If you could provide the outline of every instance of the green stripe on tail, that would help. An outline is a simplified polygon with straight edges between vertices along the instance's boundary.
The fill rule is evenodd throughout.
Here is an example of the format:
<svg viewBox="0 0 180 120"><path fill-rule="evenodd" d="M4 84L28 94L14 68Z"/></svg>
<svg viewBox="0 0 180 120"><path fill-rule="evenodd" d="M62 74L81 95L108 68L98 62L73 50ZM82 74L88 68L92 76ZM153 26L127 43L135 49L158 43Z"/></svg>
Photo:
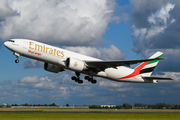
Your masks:
<svg viewBox="0 0 180 120"><path fill-rule="evenodd" d="M145 65L151 64L157 62L159 62L159 60L152 60L154 61L150 61ZM161 58L163 54L157 57L155 58Z"/></svg>

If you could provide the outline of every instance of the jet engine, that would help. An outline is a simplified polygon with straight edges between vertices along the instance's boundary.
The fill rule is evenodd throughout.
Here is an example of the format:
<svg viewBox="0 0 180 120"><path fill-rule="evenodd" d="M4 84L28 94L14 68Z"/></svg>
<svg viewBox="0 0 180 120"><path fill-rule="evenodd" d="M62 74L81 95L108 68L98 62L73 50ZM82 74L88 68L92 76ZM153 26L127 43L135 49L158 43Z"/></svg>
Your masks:
<svg viewBox="0 0 180 120"><path fill-rule="evenodd" d="M76 59L72 58L68 58L67 57L66 62L65 64L66 68L76 71L82 71L87 69L87 67L83 61Z"/></svg>
<svg viewBox="0 0 180 120"><path fill-rule="evenodd" d="M49 63L44 63L44 69L47 71L51 72L56 73L64 71L64 69L59 67L59 66L54 65Z"/></svg>

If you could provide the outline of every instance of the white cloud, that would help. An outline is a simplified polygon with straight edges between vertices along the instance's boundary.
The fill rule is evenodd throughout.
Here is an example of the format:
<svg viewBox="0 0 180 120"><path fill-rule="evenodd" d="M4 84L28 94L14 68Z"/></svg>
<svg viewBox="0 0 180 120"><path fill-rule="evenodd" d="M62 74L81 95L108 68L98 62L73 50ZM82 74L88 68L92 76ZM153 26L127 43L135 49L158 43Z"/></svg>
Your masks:
<svg viewBox="0 0 180 120"><path fill-rule="evenodd" d="M33 87L38 88L42 88L43 87L43 83L38 83Z"/></svg>
<svg viewBox="0 0 180 120"><path fill-rule="evenodd" d="M42 68L44 64L44 63L36 60L30 59L32 60L26 61L24 62L23 65L25 69L32 68Z"/></svg>
<svg viewBox="0 0 180 120"><path fill-rule="evenodd" d="M39 0L41 1L33 0L28 0L24 1L20 0L8 0L10 8L20 14L18 15L9 17L5 20L0 23L1 27L0 28L0 38L4 40L11 38L24 38L33 39L46 42L58 43L62 44L71 45L97 45L101 41L101 37L103 33L104 33L109 22L116 20L117 17L113 17L113 12L115 8L115 4L114 0L107 1L105 0L90 0L92 1L86 0L78 0L74 1L70 0Z"/></svg>
<svg viewBox="0 0 180 120"><path fill-rule="evenodd" d="M162 7L159 11L158 11L153 14L152 12L152 15L148 17L148 19L149 23L153 24L157 24L157 22L159 19L161 23L162 20L164 24L167 24L167 18L168 20L170 16L169 12L175 7L175 4L169 3L167 3L167 5Z"/></svg>
<svg viewBox="0 0 180 120"><path fill-rule="evenodd" d="M123 85L123 83L120 83L112 81L99 81L99 86L102 87L122 87Z"/></svg>
<svg viewBox="0 0 180 120"><path fill-rule="evenodd" d="M68 46L64 47L65 49L76 52L82 54L87 55L93 57L100 58L101 54L99 50L95 47L83 47L79 46L75 47L66 47Z"/></svg>
<svg viewBox="0 0 180 120"><path fill-rule="evenodd" d="M158 41L162 40L160 36L158 40L152 39L157 37L155 36L161 35L163 34L165 30L167 30L169 26L175 22L176 22L176 19L172 18L170 14L171 11L175 8L175 4L169 3L167 3L167 4L158 9L156 12L150 14L152 15L147 16L147 23L149 24L145 26L147 27L141 28L135 26L137 25L133 25L132 28L133 32L132 34L133 42L134 46L135 46L133 50L138 53L140 53L144 54L147 49L148 48L152 48L156 45L157 47ZM141 11L138 12L141 13ZM143 12L142 14L144 14Z"/></svg>
<svg viewBox="0 0 180 120"><path fill-rule="evenodd" d="M72 81L71 78L73 75L75 76L75 74L73 74L69 72L64 75L63 76L61 80L62 82L62 84L67 84Z"/></svg>
<svg viewBox="0 0 180 120"><path fill-rule="evenodd" d="M103 54L102 57L103 59L108 60L117 60L124 59L125 58L125 54L121 53L121 52L116 46L112 45L108 48L100 48L101 53Z"/></svg>
<svg viewBox="0 0 180 120"><path fill-rule="evenodd" d="M49 81L50 83L51 79L50 79L46 76L47 77L41 77L40 80L43 81Z"/></svg>
<svg viewBox="0 0 180 120"><path fill-rule="evenodd" d="M133 87L130 87L126 88L121 88L117 89L117 91L122 92L130 91L134 88Z"/></svg>
<svg viewBox="0 0 180 120"><path fill-rule="evenodd" d="M22 78L17 82L19 83L13 83L14 86L22 87L26 88L35 89L52 89L57 88L56 82L51 81L51 79L47 76L39 78L36 76L34 76L30 77L32 76L29 76Z"/></svg>
<svg viewBox="0 0 180 120"><path fill-rule="evenodd" d="M36 88L41 89L55 89L57 87L54 82L50 82L45 81L38 83L34 85L35 90Z"/></svg>
<svg viewBox="0 0 180 120"><path fill-rule="evenodd" d="M129 96L134 96L134 101L138 101L140 97L141 98L145 99L146 101L151 103L151 102L147 100L153 96L155 91L157 95L161 97L165 96L176 96L176 100L180 98L175 94L179 93L178 89L180 85L180 84L166 83L151 84L143 84L123 83L106 80L103 80L98 78L97 84L79 85L73 81L70 81L62 84L58 78L56 77L46 76L44 77L37 78L38 82L31 83L25 82L22 84L19 82L14 81L14 83L7 87L7 85L0 87L1 93L0 92L1 98L1 99L6 100L8 103L13 104L17 103L22 104L24 100L25 102L36 104L40 102L44 102L42 104L55 102L56 104L60 104L60 105L69 103L70 104L79 104L77 105L86 104L104 104L108 103L113 104L120 104L119 101L120 100L125 103L125 102L129 102L130 103L131 101ZM159 101L159 98L155 98L155 102ZM162 90L166 92L166 94L162 94ZM64 80L66 79L68 81L69 77L65 77ZM174 76L178 77L179 73ZM9 97L14 98L12 99L8 99ZM51 81L47 80L51 78ZM148 98L144 97L148 95ZM172 95L172 93L176 93L174 94ZM170 100L169 98L167 101ZM167 76L169 76L168 73ZM76 84L71 84L74 83ZM171 86L170 88L168 87ZM98 99L93 99L96 98Z"/></svg>
<svg viewBox="0 0 180 120"><path fill-rule="evenodd" d="M146 39L157 34L161 32L163 32L163 30L167 28L168 23L166 22L170 19L170 15L169 13L173 8L174 10L175 4L169 3L165 6L161 7L161 9L160 10L156 12L151 14L152 15L148 17L148 21L151 25L151 27L149 28L145 28L137 29L136 26L133 25L132 27L133 29L133 36L135 37L146 38ZM171 25L174 21L175 23L175 19L171 19L171 23L170 21Z"/></svg>
<svg viewBox="0 0 180 120"><path fill-rule="evenodd" d="M148 32L146 38L148 38L157 34L164 31L167 27L168 23L167 22L170 17L169 11L170 12L173 8L174 10L175 4L169 3L167 3L167 5L162 7L159 11L158 11L153 14L152 12L152 15L148 17L148 21L151 25L152 23L152 26L150 30ZM172 19L170 23L173 24L171 23L175 22L175 19Z"/></svg>
<svg viewBox="0 0 180 120"><path fill-rule="evenodd" d="M63 86L59 87L59 88L60 91L58 91L65 95L68 94L68 87L61 87Z"/></svg>
<svg viewBox="0 0 180 120"><path fill-rule="evenodd" d="M66 47L64 48L75 52L76 52L86 55L97 58L107 60L118 60L123 59L125 58L125 54L121 53L121 52L116 46L112 45L108 48L98 48L100 49L93 47L79 47L81 46L75 47Z"/></svg>
<svg viewBox="0 0 180 120"><path fill-rule="evenodd" d="M156 75L157 77L161 77L172 78L173 80L174 81L169 80L163 81L159 80L159 81L164 82L180 82L179 79L180 81L179 76L180 78L180 72L163 72L164 75Z"/></svg>
<svg viewBox="0 0 180 120"><path fill-rule="evenodd" d="M140 40L143 40L145 35L146 35L147 31L147 29L145 28L139 29L138 30L134 24L132 27L133 32L132 35L136 37L140 38Z"/></svg>
<svg viewBox="0 0 180 120"><path fill-rule="evenodd" d="M148 17L148 19L149 23L154 24L156 25L158 22L159 21L165 23L163 24L167 24L167 20L168 20L170 16L169 12L173 9L174 9L175 5L176 4L168 3L167 4L167 5L162 7L159 11L158 11L153 14L152 12L152 15Z"/></svg>
<svg viewBox="0 0 180 120"><path fill-rule="evenodd" d="M137 29L136 26L133 25L132 27L133 29L133 36L142 40L143 38L148 39L150 37L155 36L155 35L160 33L164 31L167 27L168 25L167 21L170 19L170 15L169 13L175 6L175 4L169 3L167 5L162 7L159 11L156 12L151 14L152 15L148 17L148 21L151 25L151 27L149 28L145 28ZM171 19L170 25L171 24L176 21L175 20L175 19Z"/></svg>
<svg viewBox="0 0 180 120"><path fill-rule="evenodd" d="M8 1L6 0L1 0L0 3L0 21L10 16L12 16L16 14L16 12L11 9L8 4Z"/></svg>
<svg viewBox="0 0 180 120"><path fill-rule="evenodd" d="M32 76L34 77L28 76L26 77L25 77L19 80L20 83L31 83L38 82L39 81L37 77L38 76Z"/></svg>

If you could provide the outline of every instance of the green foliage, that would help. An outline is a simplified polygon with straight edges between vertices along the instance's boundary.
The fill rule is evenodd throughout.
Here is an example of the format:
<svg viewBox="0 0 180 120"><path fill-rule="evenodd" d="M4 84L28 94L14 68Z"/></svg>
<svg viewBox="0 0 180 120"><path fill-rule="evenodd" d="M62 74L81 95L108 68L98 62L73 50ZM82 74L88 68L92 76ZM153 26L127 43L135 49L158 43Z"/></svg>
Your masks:
<svg viewBox="0 0 180 120"><path fill-rule="evenodd" d="M135 103L134 106L136 108L150 109L180 109L180 104L171 104L161 103L153 104L149 104Z"/></svg>
<svg viewBox="0 0 180 120"><path fill-rule="evenodd" d="M92 105L88 107L91 109L101 109L101 106L97 105Z"/></svg>
<svg viewBox="0 0 180 120"><path fill-rule="evenodd" d="M70 104L66 104L67 108L69 105Z"/></svg>
<svg viewBox="0 0 180 120"><path fill-rule="evenodd" d="M50 104L48 105L50 106L58 106L54 103Z"/></svg>
<svg viewBox="0 0 180 120"><path fill-rule="evenodd" d="M29 106L29 104L27 103L25 103L24 106Z"/></svg>
<svg viewBox="0 0 180 120"><path fill-rule="evenodd" d="M124 103L123 105L124 109L132 109L132 105L128 104L129 103Z"/></svg>
<svg viewBox="0 0 180 120"><path fill-rule="evenodd" d="M10 106L19 106L17 104L13 104Z"/></svg>
<svg viewBox="0 0 180 120"><path fill-rule="evenodd" d="M124 107L119 105L115 107L118 109L124 109Z"/></svg>
<svg viewBox="0 0 180 120"><path fill-rule="evenodd" d="M49 105L45 104L32 104L34 105L26 103L21 105L24 106L58 106L54 103L50 104ZM13 106L18 106L20 105L14 104L10 105Z"/></svg>

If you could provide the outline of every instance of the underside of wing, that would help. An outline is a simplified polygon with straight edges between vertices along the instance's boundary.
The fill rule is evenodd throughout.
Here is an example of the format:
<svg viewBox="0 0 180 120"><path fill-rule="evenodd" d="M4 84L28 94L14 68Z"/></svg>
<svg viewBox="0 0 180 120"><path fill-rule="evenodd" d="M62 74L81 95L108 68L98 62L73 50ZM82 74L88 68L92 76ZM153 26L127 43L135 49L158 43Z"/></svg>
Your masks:
<svg viewBox="0 0 180 120"><path fill-rule="evenodd" d="M116 61L85 61L85 62L88 66L90 68L95 69L99 71L104 70L104 69L112 67L112 68L116 68L118 66L126 66L130 67L130 65L139 63L144 62L163 59L165 58L154 58L152 59L146 59L134 60L130 60Z"/></svg>
<svg viewBox="0 0 180 120"><path fill-rule="evenodd" d="M143 79L150 80L174 80L171 78L159 77L142 77Z"/></svg>

